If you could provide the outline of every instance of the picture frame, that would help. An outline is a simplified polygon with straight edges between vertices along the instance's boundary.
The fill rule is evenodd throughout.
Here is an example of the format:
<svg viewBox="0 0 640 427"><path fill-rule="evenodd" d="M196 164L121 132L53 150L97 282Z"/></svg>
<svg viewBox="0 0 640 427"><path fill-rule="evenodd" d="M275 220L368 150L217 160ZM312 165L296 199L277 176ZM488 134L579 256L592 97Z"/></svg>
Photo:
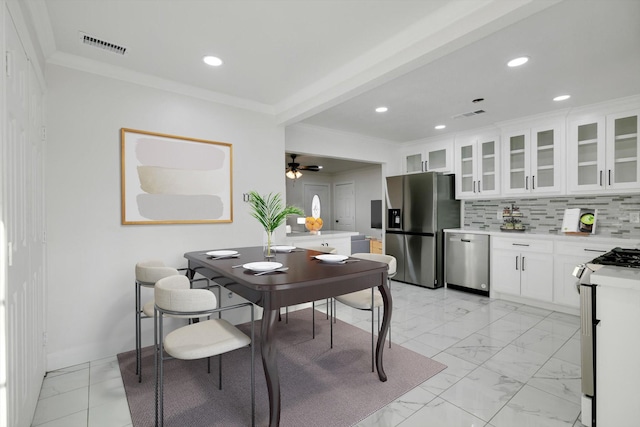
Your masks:
<svg viewBox="0 0 640 427"><path fill-rule="evenodd" d="M121 128L121 223L125 225L166 224L231 223L233 219L232 188L232 144L125 128Z"/></svg>

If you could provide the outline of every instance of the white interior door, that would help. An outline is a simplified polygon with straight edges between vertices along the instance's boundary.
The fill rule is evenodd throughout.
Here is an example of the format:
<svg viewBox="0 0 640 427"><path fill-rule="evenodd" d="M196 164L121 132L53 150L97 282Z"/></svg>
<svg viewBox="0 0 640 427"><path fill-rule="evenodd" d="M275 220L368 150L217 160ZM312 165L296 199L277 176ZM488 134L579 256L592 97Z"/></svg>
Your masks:
<svg viewBox="0 0 640 427"><path fill-rule="evenodd" d="M335 184L335 214L336 220L334 226L334 230L347 231L355 231L355 187L353 182Z"/></svg>
<svg viewBox="0 0 640 427"><path fill-rule="evenodd" d="M0 253L3 257L0 285L0 352L0 380L0 400L4 397L7 401L0 401L0 425L30 427L45 372L44 325L44 225L43 144L41 137L43 102L42 92L9 13L5 9L4 26L6 41L5 63L2 68L4 74L3 91L6 97L5 129L1 148L1 218L5 228L0 239L5 243Z"/></svg>

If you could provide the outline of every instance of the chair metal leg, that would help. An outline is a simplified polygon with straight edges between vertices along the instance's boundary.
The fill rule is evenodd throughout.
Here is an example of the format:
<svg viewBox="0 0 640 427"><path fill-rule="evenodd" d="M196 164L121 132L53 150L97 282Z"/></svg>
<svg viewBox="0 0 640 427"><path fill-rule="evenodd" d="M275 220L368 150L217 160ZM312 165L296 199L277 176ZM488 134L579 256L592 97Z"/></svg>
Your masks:
<svg viewBox="0 0 640 427"><path fill-rule="evenodd" d="M315 339L315 301L313 301L312 304L312 339Z"/></svg>
<svg viewBox="0 0 640 427"><path fill-rule="evenodd" d="M218 357L219 373L218 371L219 383L219 390L222 390L222 354L219 354Z"/></svg>
<svg viewBox="0 0 640 427"><path fill-rule="evenodd" d="M333 348L333 327L336 315L336 310L335 312L336 307L335 303L335 299L332 298L331 305L331 310L330 331L330 348Z"/></svg>
<svg viewBox="0 0 640 427"><path fill-rule="evenodd" d="M155 425L158 427L163 427L163 350L163 324L161 315L156 310L154 320L158 326L153 328L156 332L154 340L156 343L156 355L155 359L156 363L156 419Z"/></svg>
<svg viewBox="0 0 640 427"><path fill-rule="evenodd" d="M142 378L141 369L141 296L140 285L136 279L135 284L135 321L136 323L135 328L136 350L136 373L138 376L138 382L141 382L141 376Z"/></svg>

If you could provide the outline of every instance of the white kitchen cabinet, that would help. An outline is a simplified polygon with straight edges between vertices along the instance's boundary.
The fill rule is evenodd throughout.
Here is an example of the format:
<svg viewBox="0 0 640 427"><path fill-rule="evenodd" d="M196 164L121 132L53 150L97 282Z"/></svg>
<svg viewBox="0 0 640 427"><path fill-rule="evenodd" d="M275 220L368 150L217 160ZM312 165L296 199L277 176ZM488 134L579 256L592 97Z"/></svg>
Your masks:
<svg viewBox="0 0 640 427"><path fill-rule="evenodd" d="M576 285L578 279L573 276L573 271L576 266L590 261L595 258L626 242L615 241L607 242L597 242L597 243L582 241L574 242L556 241L554 251L554 267L553 302L559 304L575 308L579 308L580 303Z"/></svg>
<svg viewBox="0 0 640 427"><path fill-rule="evenodd" d="M568 188L570 193L582 192L599 193L606 193L611 191L624 192L637 191L640 181L640 139L637 134L640 127L640 110L602 116L595 116L581 118L571 121L569 125L568 160Z"/></svg>
<svg viewBox="0 0 640 427"><path fill-rule="evenodd" d="M423 144L416 145L403 149L403 173L438 172L448 173L453 171L453 140L447 138L447 140L427 142Z"/></svg>
<svg viewBox="0 0 640 427"><path fill-rule="evenodd" d="M625 189L637 191L640 180L640 140L638 137L638 131L640 127L640 111L636 111L631 114L627 113L611 115L607 116L606 131L606 152L605 156L607 168L607 180L606 185L610 188L616 190L623 190Z"/></svg>
<svg viewBox="0 0 640 427"><path fill-rule="evenodd" d="M511 238L493 237L492 241L491 266L491 286L493 291L547 302L551 302L553 295L553 242L549 240L542 240L538 241L525 238Z"/></svg>
<svg viewBox="0 0 640 427"><path fill-rule="evenodd" d="M503 195L558 194L563 190L562 152L564 145L564 125L559 121L555 123L522 130L507 132L503 135L504 144L503 149L504 160L503 179Z"/></svg>
<svg viewBox="0 0 640 427"><path fill-rule="evenodd" d="M468 199L500 195L499 164L499 135L487 135L475 138L456 140L455 147L455 169L456 199Z"/></svg>

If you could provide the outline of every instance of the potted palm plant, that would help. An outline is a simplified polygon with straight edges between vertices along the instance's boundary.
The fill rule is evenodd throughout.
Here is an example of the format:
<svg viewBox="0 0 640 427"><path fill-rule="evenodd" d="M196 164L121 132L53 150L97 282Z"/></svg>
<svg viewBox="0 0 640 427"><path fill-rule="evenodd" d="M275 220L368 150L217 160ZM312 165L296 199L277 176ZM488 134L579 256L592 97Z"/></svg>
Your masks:
<svg viewBox="0 0 640 427"><path fill-rule="evenodd" d="M249 191L249 202L251 206L251 215L258 220L263 227L266 233L265 250L265 256L268 258L275 256L273 236L273 232L283 223L288 215L304 215L303 209L293 206L284 206L280 193L269 193L268 195L262 196L255 191Z"/></svg>

